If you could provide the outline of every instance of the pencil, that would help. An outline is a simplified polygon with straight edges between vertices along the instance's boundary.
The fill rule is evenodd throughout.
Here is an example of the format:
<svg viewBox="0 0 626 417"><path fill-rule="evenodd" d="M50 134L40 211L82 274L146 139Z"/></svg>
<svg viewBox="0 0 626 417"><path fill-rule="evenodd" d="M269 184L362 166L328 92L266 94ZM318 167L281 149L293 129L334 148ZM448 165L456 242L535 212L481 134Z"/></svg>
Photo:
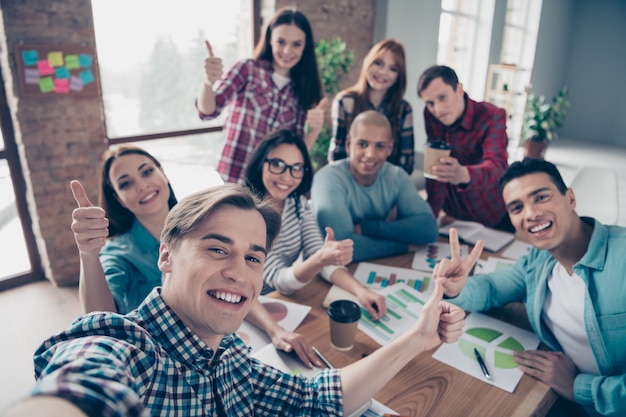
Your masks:
<svg viewBox="0 0 626 417"><path fill-rule="evenodd" d="M314 352L327 367L333 369L334 367L330 362L316 347L312 347L312 349Z"/></svg>

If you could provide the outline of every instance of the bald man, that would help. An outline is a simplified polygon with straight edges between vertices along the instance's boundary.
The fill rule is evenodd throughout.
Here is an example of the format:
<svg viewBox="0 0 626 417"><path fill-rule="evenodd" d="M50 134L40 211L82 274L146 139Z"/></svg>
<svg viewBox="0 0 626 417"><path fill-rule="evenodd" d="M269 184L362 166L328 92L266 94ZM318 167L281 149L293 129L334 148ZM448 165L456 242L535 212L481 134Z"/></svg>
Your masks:
<svg viewBox="0 0 626 417"><path fill-rule="evenodd" d="M322 231L328 226L333 228L337 239L354 239L354 261L359 261L402 254L414 250L414 246L434 242L437 238L438 231L436 221L430 206L419 196L408 174L403 169L385 161L394 148L390 125L386 117L375 111L370 110L359 114L351 124L346 143L348 158L323 167L315 175L311 194L313 202L313 209Z"/></svg>

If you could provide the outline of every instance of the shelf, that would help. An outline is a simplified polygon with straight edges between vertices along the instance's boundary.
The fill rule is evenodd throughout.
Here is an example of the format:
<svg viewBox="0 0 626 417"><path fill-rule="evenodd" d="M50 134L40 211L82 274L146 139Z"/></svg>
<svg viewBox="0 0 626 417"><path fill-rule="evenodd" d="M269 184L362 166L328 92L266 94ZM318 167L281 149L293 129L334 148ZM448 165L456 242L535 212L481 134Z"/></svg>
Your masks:
<svg viewBox="0 0 626 417"><path fill-rule="evenodd" d="M485 101L489 102L505 110L507 114L507 133L509 140L509 149L513 149L518 148L522 131L523 116L525 111L527 96L527 88L530 83L530 77L531 71L526 68L521 68L514 65L506 64L491 64L489 68L485 94Z"/></svg>

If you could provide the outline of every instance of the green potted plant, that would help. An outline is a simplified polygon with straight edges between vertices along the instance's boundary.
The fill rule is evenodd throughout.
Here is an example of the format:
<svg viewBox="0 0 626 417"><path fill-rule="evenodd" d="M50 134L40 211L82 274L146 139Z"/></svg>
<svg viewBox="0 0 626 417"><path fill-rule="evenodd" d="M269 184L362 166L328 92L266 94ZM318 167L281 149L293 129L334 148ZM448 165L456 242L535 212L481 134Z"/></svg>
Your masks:
<svg viewBox="0 0 626 417"><path fill-rule="evenodd" d="M557 97L553 97L551 102L547 103L543 95L538 96L529 89L524 121L523 136L525 139L525 156L543 158L546 149L549 141L556 139L558 136L556 129L562 126L564 122L566 114L566 110L569 105L568 99L570 92L569 87L565 86L558 91Z"/></svg>
<svg viewBox="0 0 626 417"><path fill-rule="evenodd" d="M321 40L315 43L315 50L322 86L329 101L332 101L334 95L340 91L339 82L342 76L348 74L350 65L353 61L353 52L347 48L346 43L339 38L329 40ZM309 153L311 158L314 169L316 170L327 164L327 155L332 135L331 128L325 125Z"/></svg>

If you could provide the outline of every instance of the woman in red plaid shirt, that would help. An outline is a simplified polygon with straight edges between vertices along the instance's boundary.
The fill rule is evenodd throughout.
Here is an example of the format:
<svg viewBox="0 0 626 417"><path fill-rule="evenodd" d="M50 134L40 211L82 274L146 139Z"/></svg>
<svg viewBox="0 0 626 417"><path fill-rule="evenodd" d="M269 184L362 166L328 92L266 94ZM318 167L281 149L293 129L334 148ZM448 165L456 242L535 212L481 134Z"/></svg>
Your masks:
<svg viewBox="0 0 626 417"><path fill-rule="evenodd" d="M201 120L216 118L228 105L228 114L224 123L225 143L217 170L227 182L243 182L243 176L249 157L265 135L277 129L287 129L299 137L304 137L307 148L311 148L322 128L327 100L323 96L315 55L313 34L307 18L299 11L287 8L278 10L263 33L255 49L254 58L239 61L222 77L222 58L214 57L210 43L206 42L209 55L205 62L205 76L196 100L196 104ZM305 135L305 123L309 127ZM219 80L214 90L212 85Z"/></svg>

